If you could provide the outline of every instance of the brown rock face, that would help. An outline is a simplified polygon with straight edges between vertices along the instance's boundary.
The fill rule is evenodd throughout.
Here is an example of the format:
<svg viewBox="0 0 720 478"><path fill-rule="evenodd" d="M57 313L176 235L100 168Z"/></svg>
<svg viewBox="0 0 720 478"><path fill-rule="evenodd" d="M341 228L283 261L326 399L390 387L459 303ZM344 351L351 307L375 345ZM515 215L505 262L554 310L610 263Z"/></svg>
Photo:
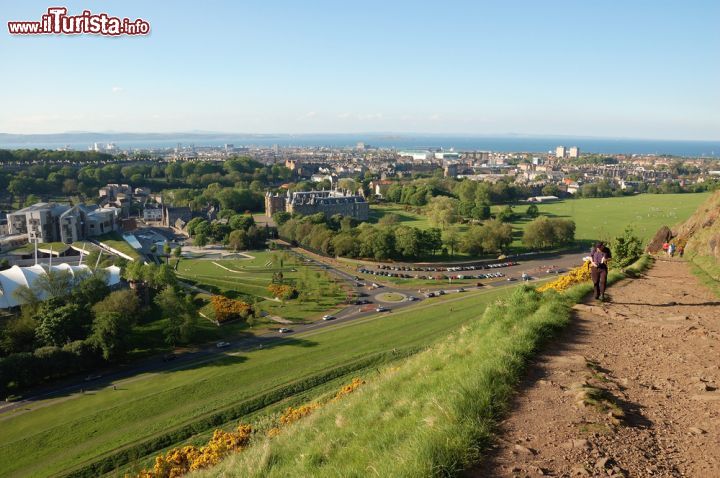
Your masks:
<svg viewBox="0 0 720 478"><path fill-rule="evenodd" d="M656 233L653 238L648 245L646 250L650 253L657 253L662 251L662 247L665 242L669 242L673 236L671 229L667 226L662 226Z"/></svg>

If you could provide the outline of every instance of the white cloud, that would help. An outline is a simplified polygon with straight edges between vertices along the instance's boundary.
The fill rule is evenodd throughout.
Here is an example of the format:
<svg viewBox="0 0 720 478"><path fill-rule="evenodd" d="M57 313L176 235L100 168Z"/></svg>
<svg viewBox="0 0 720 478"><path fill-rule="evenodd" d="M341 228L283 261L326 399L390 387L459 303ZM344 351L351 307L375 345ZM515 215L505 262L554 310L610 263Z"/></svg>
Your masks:
<svg viewBox="0 0 720 478"><path fill-rule="evenodd" d="M111 90L112 92L112 93L116 94L120 93L124 91L124 88L119 86L113 86Z"/></svg>
<svg viewBox="0 0 720 478"><path fill-rule="evenodd" d="M340 119L346 119L350 117L351 115L350 113L344 112L346 113L341 113L336 116Z"/></svg>
<svg viewBox="0 0 720 478"><path fill-rule="evenodd" d="M371 120L380 119L384 116L383 115L382 113L372 113L368 114L361 114L356 117L360 120Z"/></svg>

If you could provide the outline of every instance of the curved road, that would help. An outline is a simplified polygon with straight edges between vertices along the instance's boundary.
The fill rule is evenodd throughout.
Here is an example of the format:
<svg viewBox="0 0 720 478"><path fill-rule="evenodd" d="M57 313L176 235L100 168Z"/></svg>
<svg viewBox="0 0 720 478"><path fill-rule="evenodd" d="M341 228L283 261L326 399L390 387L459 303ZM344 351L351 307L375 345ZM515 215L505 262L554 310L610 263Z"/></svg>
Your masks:
<svg viewBox="0 0 720 478"><path fill-rule="evenodd" d="M381 276L375 281L384 286L370 291L364 281L356 281L355 276L335 266L334 260L313 254L302 249L294 248L290 251L308 264L320 267L345 282L356 295L367 293L367 297L360 297L373 303L364 306L354 305L347 306L334 314L334 320L323 320L307 324L287 324L293 329L285 333L274 331L237 340L222 347L215 345L207 345L195 350L174 355L172 360L167 361L162 357L155 357L105 371L100 371L84 380L77 377L53 386L35 390L32 394L20 400L9 402L0 402L0 414L23 408L34 402L54 398L69 397L89 391L115 386L117 382L130 379L141 374L164 372L182 369L219 359L229 353L250 351L276 343L300 333L332 326L361 318L388 313L428 300L423 295L411 294L410 289L394 286L390 283L383 283ZM560 268L570 268L579 264L583 255L581 251L537 259L527 260L515 266L498 269L509 277L519 278L522 272L528 272L535 281L547 277L545 270L551 267ZM377 300L377 296L384 293L396 293L404 295L405 299L399 302L388 303ZM501 287L519 284L515 281L499 280L495 282L486 282L484 287L463 287L468 290L490 287ZM375 312L377 305L383 305L391 310L381 313ZM447 294L458 293L457 287L443 289ZM407 295L414 295L415 301L408 300Z"/></svg>

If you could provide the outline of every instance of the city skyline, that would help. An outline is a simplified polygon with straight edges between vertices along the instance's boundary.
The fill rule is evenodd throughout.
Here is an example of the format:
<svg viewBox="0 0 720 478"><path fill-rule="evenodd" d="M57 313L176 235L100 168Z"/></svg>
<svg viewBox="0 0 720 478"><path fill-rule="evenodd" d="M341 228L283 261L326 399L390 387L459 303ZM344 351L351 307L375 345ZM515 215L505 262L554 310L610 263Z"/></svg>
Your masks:
<svg viewBox="0 0 720 478"><path fill-rule="evenodd" d="M85 10L147 20L152 28L149 36L112 38L91 36L12 36L5 30L0 38L3 61L14 74L4 76L0 95L0 132L21 134L102 131L158 133L201 131L256 134L320 134L384 132L426 134L560 136L694 140L720 140L720 67L716 60L720 34L712 25L720 10L715 2L697 1L679 5L637 2L632 5L594 6L569 2L500 4L460 2L440 5L372 2L354 6L320 2L309 5L216 2L212 9L187 2L144 4L140 2L108 2L98 5L72 1L64 4L73 15ZM2 21L37 20L52 5L34 1L3 6Z"/></svg>

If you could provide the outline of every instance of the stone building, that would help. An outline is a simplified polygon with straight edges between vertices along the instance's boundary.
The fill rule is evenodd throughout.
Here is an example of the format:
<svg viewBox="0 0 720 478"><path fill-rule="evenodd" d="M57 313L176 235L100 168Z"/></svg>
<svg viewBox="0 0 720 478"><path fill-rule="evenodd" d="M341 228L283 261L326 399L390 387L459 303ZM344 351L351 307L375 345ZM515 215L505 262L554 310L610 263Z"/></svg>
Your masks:
<svg viewBox="0 0 720 478"><path fill-rule="evenodd" d="M266 193L265 204L267 217L279 211L284 211L304 215L310 215L322 212L328 218L336 214L362 221L368 220L369 214L369 205L362 195L336 190L329 190L325 191L313 191L289 192L284 196L278 194Z"/></svg>

